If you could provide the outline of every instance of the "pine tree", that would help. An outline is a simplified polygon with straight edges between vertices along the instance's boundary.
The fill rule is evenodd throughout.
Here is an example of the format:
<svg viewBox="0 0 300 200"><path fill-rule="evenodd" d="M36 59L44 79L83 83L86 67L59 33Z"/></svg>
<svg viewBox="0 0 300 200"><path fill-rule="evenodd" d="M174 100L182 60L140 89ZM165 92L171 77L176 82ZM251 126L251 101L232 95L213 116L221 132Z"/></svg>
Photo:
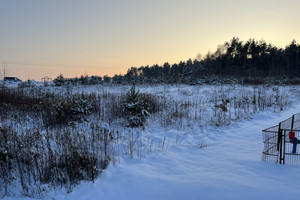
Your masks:
<svg viewBox="0 0 300 200"><path fill-rule="evenodd" d="M140 94L138 90L137 92L134 85L127 93L126 96L126 101L122 106L122 110L126 117L128 122L128 126L133 127L143 126L146 121L147 117L151 116L150 115L151 106L142 99Z"/></svg>

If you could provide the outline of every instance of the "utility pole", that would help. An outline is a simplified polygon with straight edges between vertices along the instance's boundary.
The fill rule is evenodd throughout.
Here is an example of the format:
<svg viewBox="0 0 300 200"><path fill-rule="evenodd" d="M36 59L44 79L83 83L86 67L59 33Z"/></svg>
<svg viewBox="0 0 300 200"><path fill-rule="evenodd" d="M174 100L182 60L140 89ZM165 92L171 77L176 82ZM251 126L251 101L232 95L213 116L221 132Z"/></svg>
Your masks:
<svg viewBox="0 0 300 200"><path fill-rule="evenodd" d="M5 84L4 78L5 78L7 74L6 67L7 66L6 62L2 62L1 76L2 75L3 76L2 81L3 79L3 87Z"/></svg>

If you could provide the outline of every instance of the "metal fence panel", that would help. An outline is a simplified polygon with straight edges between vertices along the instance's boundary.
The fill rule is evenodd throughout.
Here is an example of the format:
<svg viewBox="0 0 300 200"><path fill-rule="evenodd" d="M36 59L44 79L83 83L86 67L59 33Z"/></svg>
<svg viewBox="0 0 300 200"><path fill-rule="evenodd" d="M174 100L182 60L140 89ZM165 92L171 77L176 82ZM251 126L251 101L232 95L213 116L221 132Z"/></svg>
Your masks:
<svg viewBox="0 0 300 200"><path fill-rule="evenodd" d="M284 154L284 164L300 165L300 143L299 145L300 140L297 139L300 139L300 131L292 131L295 133L292 135L296 136L292 140L290 137L290 131L284 131L284 150L283 148Z"/></svg>
<svg viewBox="0 0 300 200"><path fill-rule="evenodd" d="M263 133L263 137L264 147L262 155L262 160L271 162L278 163L278 158L279 152L277 148L278 132L264 131Z"/></svg>
<svg viewBox="0 0 300 200"><path fill-rule="evenodd" d="M279 123L279 125L268 128L262 131L262 135L264 146L262 154L262 160L275 163L286 164L300 165L300 113L295 115Z"/></svg>

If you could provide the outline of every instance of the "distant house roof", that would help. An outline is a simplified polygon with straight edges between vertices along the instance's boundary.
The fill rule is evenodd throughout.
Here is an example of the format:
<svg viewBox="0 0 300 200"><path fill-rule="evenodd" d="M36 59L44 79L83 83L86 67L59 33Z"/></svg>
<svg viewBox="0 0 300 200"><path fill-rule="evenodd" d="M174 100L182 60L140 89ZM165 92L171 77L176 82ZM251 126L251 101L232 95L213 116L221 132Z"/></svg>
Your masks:
<svg viewBox="0 0 300 200"><path fill-rule="evenodd" d="M15 77L4 77L4 81L9 81L20 82L21 80L19 78Z"/></svg>

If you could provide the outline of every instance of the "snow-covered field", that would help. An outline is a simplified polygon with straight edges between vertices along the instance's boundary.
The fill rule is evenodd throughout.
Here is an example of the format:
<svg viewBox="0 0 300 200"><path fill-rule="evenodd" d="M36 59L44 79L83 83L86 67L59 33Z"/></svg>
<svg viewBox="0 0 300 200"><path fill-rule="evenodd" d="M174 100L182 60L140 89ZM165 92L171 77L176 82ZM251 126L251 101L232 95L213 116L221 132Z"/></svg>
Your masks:
<svg viewBox="0 0 300 200"><path fill-rule="evenodd" d="M296 113L300 113L300 107L298 91L298 87L271 87L263 89L260 87L228 85L230 86L174 86L138 87L142 92L153 93L161 97L161 101L167 101L169 105L167 111L163 111L149 118L145 128L140 130L143 138L151 138L151 146L145 147L142 154L136 155L132 159L127 155L120 155L116 164L111 163L95 182L83 182L74 188L71 194L59 189L50 191L44 195L43 199L128 199L132 200L137 199L283 199L297 199L300 194L300 166L280 165L261 161L261 154L263 147L261 131L266 128L272 126ZM130 87L100 87L90 88L85 91L94 91L106 93L111 92L118 94L124 93ZM221 112L213 106L221 103L221 99L229 99L228 112ZM5 199L30 199L14 197L4 197ZM85 90L82 88L73 88L73 92ZM261 95L263 100L259 100L258 95ZM261 103L265 104L266 108L262 107ZM280 111L282 105L284 111ZM287 100L282 98L288 96ZM252 104L254 98L256 103Z"/></svg>
<svg viewBox="0 0 300 200"><path fill-rule="evenodd" d="M229 127L215 128L206 128L204 131L208 145L206 148L198 148L194 145L184 144L171 148L166 154L152 154L141 160L133 160L126 158L122 158L120 163L116 165L110 165L99 178L95 183L85 183L78 186L71 194L54 193L49 196L58 199L159 199L247 199L251 200L256 199L270 199L274 200L279 199L297 199L300 194L299 184L300 176L300 166L295 166L274 164L261 161L261 152L263 147L261 136L261 130L289 117L297 111L300 111L300 103L284 112L276 114L269 112L258 114L251 120L245 120L235 125ZM192 140L195 144L199 138L195 135L190 135L184 140Z"/></svg>

